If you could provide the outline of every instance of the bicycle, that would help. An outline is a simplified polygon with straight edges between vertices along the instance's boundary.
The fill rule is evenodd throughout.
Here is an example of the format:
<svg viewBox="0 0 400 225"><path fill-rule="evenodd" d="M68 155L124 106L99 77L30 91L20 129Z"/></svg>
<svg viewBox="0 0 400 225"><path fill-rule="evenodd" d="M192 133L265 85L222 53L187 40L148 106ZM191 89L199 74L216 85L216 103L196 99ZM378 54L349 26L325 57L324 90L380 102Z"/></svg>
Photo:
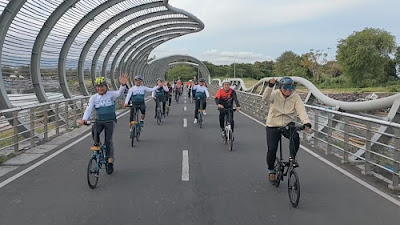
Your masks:
<svg viewBox="0 0 400 225"><path fill-rule="evenodd" d="M87 178L88 184L91 189L95 189L97 187L100 171L103 167L104 164L104 168L105 170L108 166L108 161L106 155L106 145L99 143L99 146L93 146L89 148L93 151L93 152L88 164L87 171ZM84 123L84 125L89 126L92 122L88 121Z"/></svg>
<svg viewBox="0 0 400 225"><path fill-rule="evenodd" d="M230 151L233 151L233 143L234 139L233 132L231 124L232 124L233 112L237 110L236 109L230 108L227 109L223 108L219 110L223 110L227 112L224 119L225 120L224 125L225 123L225 131L224 129L225 134L223 137L224 144L228 144Z"/></svg>
<svg viewBox="0 0 400 225"><path fill-rule="evenodd" d="M179 90L177 88L175 91L175 97L176 103L180 104L179 103L179 99L181 94Z"/></svg>
<svg viewBox="0 0 400 225"><path fill-rule="evenodd" d="M200 99L200 106L198 112L198 125L201 129L202 128L203 120L203 114L205 110L203 108L203 104L204 98L198 97L197 98L199 101Z"/></svg>
<svg viewBox="0 0 400 225"><path fill-rule="evenodd" d="M276 172L276 176L274 186L278 187L281 181L283 181L285 176L288 176L288 193L290 202L293 207L297 207L300 199L300 186L299 177L295 169L298 165L294 163L294 160L283 161L282 150L282 133L281 135L279 145L280 157L276 157L276 164L274 169ZM296 132L304 129L304 126L287 126L281 128L281 130L285 129L291 132ZM285 170L286 167L286 172Z"/></svg>
<svg viewBox="0 0 400 225"><path fill-rule="evenodd" d="M162 121L162 113L160 105L160 100L158 99L156 99L157 108L156 109L156 115L157 125L160 125Z"/></svg>
<svg viewBox="0 0 400 225"><path fill-rule="evenodd" d="M128 105L128 107L135 107L133 108L134 112L134 115L136 115L136 119L135 121L131 121L130 137L131 141L131 147L134 147L134 143L135 137L137 141L140 141L140 138L139 140L141 133L141 127L139 122L139 118L138 107L132 105Z"/></svg>

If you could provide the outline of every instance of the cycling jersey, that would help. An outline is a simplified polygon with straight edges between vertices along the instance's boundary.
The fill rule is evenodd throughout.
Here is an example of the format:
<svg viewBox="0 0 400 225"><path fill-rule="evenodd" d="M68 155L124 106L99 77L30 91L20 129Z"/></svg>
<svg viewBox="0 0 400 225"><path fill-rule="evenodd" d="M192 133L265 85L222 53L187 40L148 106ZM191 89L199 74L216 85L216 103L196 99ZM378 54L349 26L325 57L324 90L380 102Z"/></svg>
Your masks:
<svg viewBox="0 0 400 225"><path fill-rule="evenodd" d="M156 86L153 88L158 88L152 92L152 96L153 98L156 97L158 98L163 97L165 96L165 92L168 92L169 90L167 86L164 86L160 88L161 87Z"/></svg>
<svg viewBox="0 0 400 225"><path fill-rule="evenodd" d="M115 101L125 90L126 86L121 86L119 90L120 91L108 91L104 94L103 95L97 94L91 96L88 107L87 107L83 117L83 120L88 120L90 116L93 109L94 107L96 110L96 121L109 121L114 120L116 119L115 108Z"/></svg>
<svg viewBox="0 0 400 225"><path fill-rule="evenodd" d="M240 107L237 96L236 91L230 88L227 92L223 89L218 90L217 95L216 93L215 100L217 105L220 104L224 106L224 108L233 108L233 101L235 101L236 107Z"/></svg>
<svg viewBox="0 0 400 225"><path fill-rule="evenodd" d="M196 85L195 85L192 90L195 91L195 97L200 97L202 98L207 97L208 99L209 95L208 88L204 86Z"/></svg>
<svg viewBox="0 0 400 225"><path fill-rule="evenodd" d="M135 104L144 104L145 100L145 98L144 97L146 92L152 92L158 88L159 87L150 88L143 86L134 86L130 88L127 96L125 100L125 104L128 104L130 99L132 99L132 103Z"/></svg>

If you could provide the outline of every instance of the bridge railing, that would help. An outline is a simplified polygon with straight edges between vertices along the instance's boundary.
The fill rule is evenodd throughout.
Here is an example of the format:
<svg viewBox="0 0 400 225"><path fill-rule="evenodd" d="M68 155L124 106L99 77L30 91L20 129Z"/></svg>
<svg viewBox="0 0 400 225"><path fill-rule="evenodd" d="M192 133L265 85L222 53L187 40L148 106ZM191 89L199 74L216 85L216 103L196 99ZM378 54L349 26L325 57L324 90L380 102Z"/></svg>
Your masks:
<svg viewBox="0 0 400 225"><path fill-rule="evenodd" d="M73 98L23 107L17 107L10 109L0 111L0 151L10 151L17 152L25 148L29 148L34 146L40 142L46 141L53 137L69 131L77 126L77 122L81 119L90 97L82 97ZM7 117L4 115L10 115L11 113L12 117ZM24 127L28 129L18 129Z"/></svg>
<svg viewBox="0 0 400 225"><path fill-rule="evenodd" d="M339 157L343 163L351 163L361 169L364 175L373 175L387 182L391 189L400 189L399 182L400 174L399 170L400 166L400 124L372 118L332 110L320 107L306 105L306 109L313 126L312 132L301 132L302 140L302 144L314 150L321 151L328 155L333 155ZM268 114L269 106L267 102L263 101L261 95L238 91L237 92L242 111L264 124ZM210 91L213 95L220 87L214 85L210 85Z"/></svg>

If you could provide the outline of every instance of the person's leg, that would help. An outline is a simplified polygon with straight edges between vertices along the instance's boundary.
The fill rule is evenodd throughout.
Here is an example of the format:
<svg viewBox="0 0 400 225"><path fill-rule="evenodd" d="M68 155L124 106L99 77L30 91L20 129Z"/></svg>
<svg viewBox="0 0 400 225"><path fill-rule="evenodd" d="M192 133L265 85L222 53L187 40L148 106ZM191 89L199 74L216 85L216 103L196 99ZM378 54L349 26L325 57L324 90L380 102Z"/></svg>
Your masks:
<svg viewBox="0 0 400 225"><path fill-rule="evenodd" d="M113 134L115 123L113 122L106 122L108 123L104 123L105 133L105 144L107 149L106 154L107 158L110 158L112 159L109 159L109 163L111 163L113 162L114 154L113 138Z"/></svg>
<svg viewBox="0 0 400 225"><path fill-rule="evenodd" d="M232 132L234 132L234 113L233 110L230 114L230 115L231 124Z"/></svg>
<svg viewBox="0 0 400 225"><path fill-rule="evenodd" d="M96 123L92 126L92 137L94 141L95 146L96 145L99 145L100 141L100 133L102 132L103 128L104 127L100 124Z"/></svg>
<svg viewBox="0 0 400 225"><path fill-rule="evenodd" d="M289 130L284 130L283 134L289 141L290 157L295 158L296 155L298 151L300 144L300 139L299 134L295 129L294 127L290 127Z"/></svg>
<svg viewBox="0 0 400 225"><path fill-rule="evenodd" d="M198 119L198 111L200 107L200 100L198 99L196 99L195 104L195 109L194 113L195 115L195 119Z"/></svg>
<svg viewBox="0 0 400 225"><path fill-rule="evenodd" d="M273 171L276 158L276 153L278 149L278 145L280 141L281 137L281 131L277 128L266 127L267 145L268 149L267 154L267 161L268 169Z"/></svg>
<svg viewBox="0 0 400 225"><path fill-rule="evenodd" d="M224 131L225 127L224 129L225 124L224 126L225 115L225 111L224 110L220 110L219 118L219 122L221 130Z"/></svg>
<svg viewBox="0 0 400 225"><path fill-rule="evenodd" d="M142 116L141 114L141 119L140 123L142 127L144 126L144 122L146 113L146 108L145 104L141 104L139 109L140 109Z"/></svg>
<svg viewBox="0 0 400 225"><path fill-rule="evenodd" d="M162 114L165 115L166 107L166 101L165 97L162 97L161 101L162 99Z"/></svg>
<svg viewBox="0 0 400 225"><path fill-rule="evenodd" d="M154 118L158 117L157 116L157 110L159 102L158 98L156 96L156 99L154 99L155 103L155 114Z"/></svg>

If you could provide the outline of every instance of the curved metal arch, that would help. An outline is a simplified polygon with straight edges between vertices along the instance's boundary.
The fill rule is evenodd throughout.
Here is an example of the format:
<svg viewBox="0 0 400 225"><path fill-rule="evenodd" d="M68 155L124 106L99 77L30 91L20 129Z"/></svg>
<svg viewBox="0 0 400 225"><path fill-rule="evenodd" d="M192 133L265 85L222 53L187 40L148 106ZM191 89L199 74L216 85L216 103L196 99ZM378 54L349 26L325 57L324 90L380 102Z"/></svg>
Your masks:
<svg viewBox="0 0 400 225"><path fill-rule="evenodd" d="M39 33L36 38L32 51L31 64L31 77L34 90L38 99L41 103L49 101L46 95L42 81L41 71L40 70L40 66L41 62L40 61L42 53L43 47L47 38L51 31L58 21L75 3L80 0L71 0L71 2L63 1L52 14L51 14L43 25ZM68 88L64 91L62 87L64 98L71 98L72 96ZM60 86L63 81L62 82L59 78Z"/></svg>
<svg viewBox="0 0 400 225"><path fill-rule="evenodd" d="M108 62L112 54L119 45L122 42L131 35L139 30L146 29L144 28L150 27L156 24L157 21L152 21L152 22L141 25L128 32L115 42L111 48L109 50L103 62L102 71L102 76L106 77L106 73ZM191 20L187 18L176 18L172 19L163 20L164 25L160 26L166 29L179 26L194 26L194 24L190 23L175 23L171 24L170 22L177 22L175 21L184 22L191 22ZM133 41L137 40L138 36L135 36L124 44L119 50L116 56L114 57L113 64L111 64L115 66L114 62L122 53ZM114 68L112 65L111 68L110 77L113 84L114 85L115 85L114 79ZM147 34L155 31L157 27L150 29L144 32L142 32ZM114 88L118 87L114 86Z"/></svg>
<svg viewBox="0 0 400 225"><path fill-rule="evenodd" d="M95 77L96 71L97 62L101 54L104 49L108 44L112 38L113 38L120 32L133 23L129 20L126 24L122 25L109 34L103 41L99 46L99 47L93 57L91 71L91 75ZM121 42L134 33L147 27L152 26L147 24L146 24L138 27L136 27L128 32L116 41L115 43L119 43ZM159 26L138 34L135 38L139 38L155 31L166 29L166 27L164 26ZM117 88L114 83L114 77L110 77L113 88ZM153 23L153 25L155 24L159 24L161 20L162 22L164 22L162 19L160 20L152 21L157 23ZM180 26L190 26L188 22L188 24L179 23ZM196 24L192 24L193 27L196 28ZM176 23L175 25L171 27L177 27ZM175 20L171 19L169 20L173 21ZM105 73L104 71L104 75L105 77Z"/></svg>
<svg viewBox="0 0 400 225"><path fill-rule="evenodd" d="M126 60L127 63L129 61L125 59L131 54L128 53L131 52L136 48L136 51L144 42L148 41L148 39L144 38L142 39L130 47L125 53L121 59L119 64L118 73L116 74L127 73L125 60ZM133 78L132 76L131 78ZM147 43L148 45L148 42Z"/></svg>
<svg viewBox="0 0 400 225"><path fill-rule="evenodd" d="M129 15L130 14L138 12L145 9L156 8L160 6L161 5L155 6L152 2L151 4L139 6L139 7L132 8L121 13L115 16L99 27L92 35L88 40L85 45L80 55L78 66L78 80L81 82L85 81L84 80L84 66L87 54L97 37L112 24L116 22L122 18ZM160 11L151 13L134 18L134 21L138 22L142 20L154 17L166 15L171 14L171 12L167 10L163 10L165 11ZM95 77L91 76L93 86L95 83ZM149 6L151 5L152 7Z"/></svg>
<svg viewBox="0 0 400 225"><path fill-rule="evenodd" d="M166 34L162 35L158 34L157 36L144 39L141 40L141 44L133 47L137 47L136 48L130 55L129 53L129 50L124 56L125 59L127 57L125 56L129 54L129 55L127 62L125 64L124 69L124 73L126 73L130 74L132 78L134 77L132 73L130 73L131 71L132 62L134 61L134 58L131 62L129 59L136 55L136 56L140 54L140 52L144 51L145 48L146 50L148 46L155 44L152 42L155 42L159 40L164 40L168 38L168 41L169 40L173 38L178 37L182 35L175 33L171 33L171 31L168 32L163 32ZM121 62L123 62L122 59ZM173 37L171 38L168 37Z"/></svg>
<svg viewBox="0 0 400 225"><path fill-rule="evenodd" d="M129 72L133 71L132 70L133 65L136 69L136 66L140 61L136 59L139 58L141 56L141 52L143 52L143 49L147 46L152 42L159 39L171 36L178 37L182 35L183 34L179 34L173 33L175 34L167 34L171 32L171 31L166 34L157 38L156 38L149 40L145 39L146 42L136 48L129 56L126 64L124 64L129 66L125 66L125 72L126 70L128 74L133 74ZM174 39L172 38L171 38L167 40Z"/></svg>
<svg viewBox="0 0 400 225"><path fill-rule="evenodd" d="M164 74L167 72L170 63L173 62L180 60L184 60L196 63L199 65L200 74L209 84L210 80L210 73L208 69L203 62L191 56L183 55L174 55L172 56L166 57L159 59L156 61L150 64L150 66L149 70L154 73L154 71L159 71L159 73Z"/></svg>
<svg viewBox="0 0 400 225"><path fill-rule="evenodd" d="M109 8L121 2L126 0L110 0L105 2L94 9L83 17L74 27L68 36L63 45L60 52L59 57L58 67L59 81L63 84L61 87L64 93L67 89L69 92L69 88L67 84L66 69L65 70L66 64L66 59L71 47L77 36L84 27L98 15ZM88 96L89 94L88 90L84 82L79 81L80 90L83 95Z"/></svg>
<svg viewBox="0 0 400 225"><path fill-rule="evenodd" d="M0 16L0 105L1 109L8 109L13 107L13 106L7 95L2 74L1 62L4 43L7 33L12 23L16 16L27 0L14 0L9 2L5 8Z"/></svg>

